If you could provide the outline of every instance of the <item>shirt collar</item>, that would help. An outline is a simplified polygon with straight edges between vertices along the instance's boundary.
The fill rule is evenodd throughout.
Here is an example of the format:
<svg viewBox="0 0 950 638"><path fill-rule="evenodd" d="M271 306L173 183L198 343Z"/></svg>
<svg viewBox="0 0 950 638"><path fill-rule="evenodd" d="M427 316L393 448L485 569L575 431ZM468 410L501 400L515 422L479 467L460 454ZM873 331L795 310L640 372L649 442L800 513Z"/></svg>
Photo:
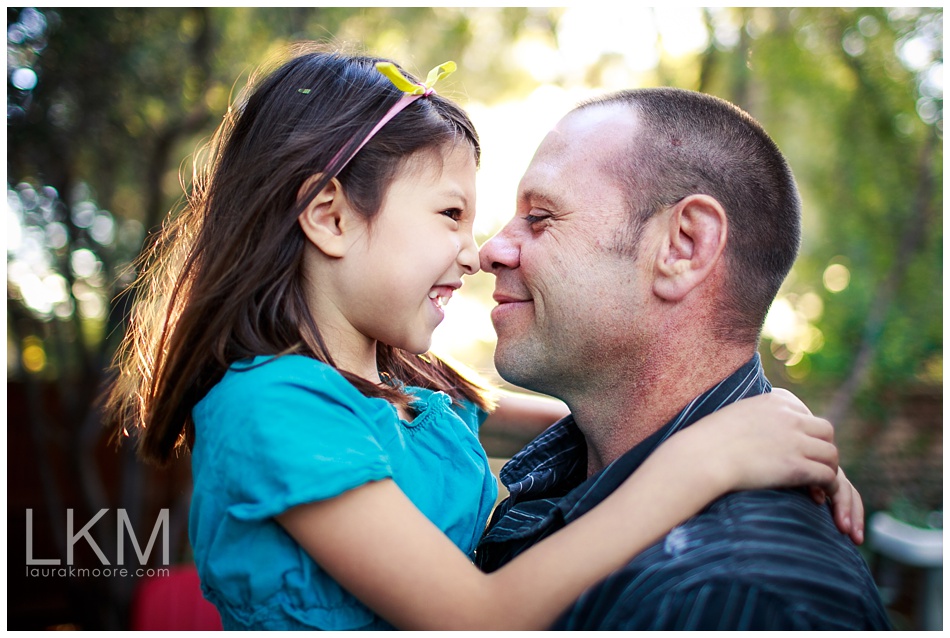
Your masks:
<svg viewBox="0 0 950 638"><path fill-rule="evenodd" d="M584 438L570 415L557 422L512 458L501 471L500 477L510 492L510 505L515 505L518 501L567 495L557 501L557 509L567 522L590 510L636 470L658 445L673 434L717 410L740 399L772 391L771 385L765 376L759 354L755 353L751 359L731 375L695 398L671 420L653 434L599 472L585 480L587 450Z"/></svg>

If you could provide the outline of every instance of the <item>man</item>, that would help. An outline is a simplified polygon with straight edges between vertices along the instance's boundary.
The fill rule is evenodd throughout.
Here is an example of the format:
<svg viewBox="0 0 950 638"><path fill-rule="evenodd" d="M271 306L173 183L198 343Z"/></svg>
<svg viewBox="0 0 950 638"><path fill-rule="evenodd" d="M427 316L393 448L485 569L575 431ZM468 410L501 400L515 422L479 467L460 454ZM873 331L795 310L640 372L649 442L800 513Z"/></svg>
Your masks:
<svg viewBox="0 0 950 638"><path fill-rule="evenodd" d="M490 572L526 548L588 512L628 477L665 438L728 403L771 390L755 350L765 314L796 256L800 240L800 201L791 172L774 143L750 116L718 98L676 89L647 89L619 93L582 105L566 116L544 139L520 184L515 218L481 250L481 267L497 276L492 319L499 337L494 360L501 375L514 384L561 398L572 412L508 462L501 475L512 495L498 508L477 552L477 563ZM557 621L555 629L885 629L889 624L868 568L849 539L837 531L827 508L817 505L801 489L733 493L717 501L587 593Z"/></svg>

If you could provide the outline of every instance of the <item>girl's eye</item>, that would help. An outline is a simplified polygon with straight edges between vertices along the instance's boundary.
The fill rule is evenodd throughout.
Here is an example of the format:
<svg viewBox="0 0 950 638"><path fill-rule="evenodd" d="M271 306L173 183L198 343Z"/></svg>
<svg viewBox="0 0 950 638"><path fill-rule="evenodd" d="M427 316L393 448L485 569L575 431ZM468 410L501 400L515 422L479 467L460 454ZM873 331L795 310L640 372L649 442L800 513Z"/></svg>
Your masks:
<svg viewBox="0 0 950 638"><path fill-rule="evenodd" d="M451 208L440 212L441 214L455 221L459 221L463 214L463 210L456 208Z"/></svg>

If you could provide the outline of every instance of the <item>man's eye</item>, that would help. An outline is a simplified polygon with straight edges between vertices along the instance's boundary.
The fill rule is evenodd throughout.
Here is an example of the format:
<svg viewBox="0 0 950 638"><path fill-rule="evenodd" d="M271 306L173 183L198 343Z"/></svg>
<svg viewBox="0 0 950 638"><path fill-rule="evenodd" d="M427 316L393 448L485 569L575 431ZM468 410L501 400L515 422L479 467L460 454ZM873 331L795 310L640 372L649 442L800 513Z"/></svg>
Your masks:
<svg viewBox="0 0 950 638"><path fill-rule="evenodd" d="M549 219L550 215L545 213L533 214L530 213L525 215L523 219L530 225Z"/></svg>
<svg viewBox="0 0 950 638"><path fill-rule="evenodd" d="M446 216L455 221L459 221L463 214L463 210L456 208L451 208L440 212L442 215Z"/></svg>

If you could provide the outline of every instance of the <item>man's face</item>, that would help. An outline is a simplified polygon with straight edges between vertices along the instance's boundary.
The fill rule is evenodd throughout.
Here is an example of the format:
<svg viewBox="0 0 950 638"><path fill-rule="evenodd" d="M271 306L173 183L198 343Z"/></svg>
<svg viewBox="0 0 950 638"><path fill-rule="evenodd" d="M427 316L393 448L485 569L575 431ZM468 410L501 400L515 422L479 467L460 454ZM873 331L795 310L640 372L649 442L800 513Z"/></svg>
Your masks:
<svg viewBox="0 0 950 638"><path fill-rule="evenodd" d="M545 137L520 183L517 196L517 211L513 219L480 249L481 267L497 276L494 298L498 304L491 316L498 338L494 361L500 374L512 383L566 399L572 390L583 391L584 384L595 384L630 347L639 332L635 321L647 290L641 261L619 251L620 235L630 221L626 196L613 174L603 168L616 160L634 135L637 124L634 113L617 106L588 108L568 115Z"/></svg>

